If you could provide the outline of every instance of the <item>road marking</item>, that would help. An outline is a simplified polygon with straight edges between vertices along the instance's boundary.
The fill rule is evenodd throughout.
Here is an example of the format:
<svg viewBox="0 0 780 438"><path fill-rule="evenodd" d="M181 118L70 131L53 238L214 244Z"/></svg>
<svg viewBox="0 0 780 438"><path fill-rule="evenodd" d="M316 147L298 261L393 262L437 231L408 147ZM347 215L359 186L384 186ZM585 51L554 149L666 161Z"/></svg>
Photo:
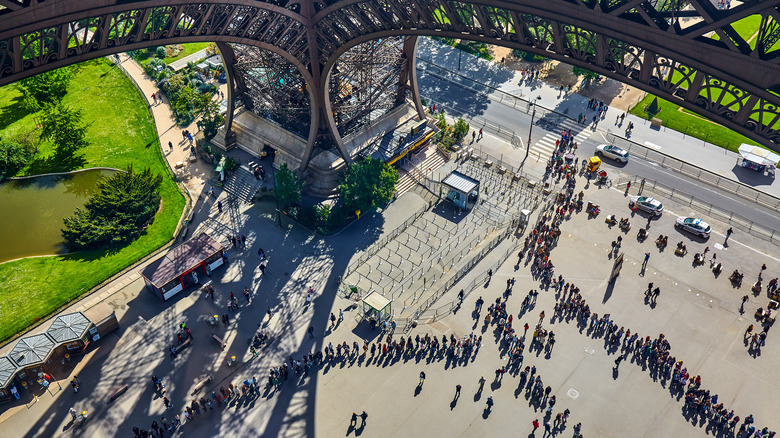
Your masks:
<svg viewBox="0 0 780 438"><path fill-rule="evenodd" d="M659 150L661 149L661 146L655 144L648 141L645 141L644 143L645 145L654 149Z"/></svg>

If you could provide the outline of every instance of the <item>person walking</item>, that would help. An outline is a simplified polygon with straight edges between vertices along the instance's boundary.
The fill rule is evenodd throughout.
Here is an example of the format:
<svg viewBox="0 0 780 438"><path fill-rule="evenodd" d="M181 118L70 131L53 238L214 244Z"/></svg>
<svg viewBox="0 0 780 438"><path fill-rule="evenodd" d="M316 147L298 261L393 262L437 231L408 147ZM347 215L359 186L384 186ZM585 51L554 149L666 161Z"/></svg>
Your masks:
<svg viewBox="0 0 780 438"><path fill-rule="evenodd" d="M646 267L650 257L650 253L648 251L645 255L642 266L642 270L646 269Z"/></svg>
<svg viewBox="0 0 780 438"><path fill-rule="evenodd" d="M535 432L539 427L539 423L538 419L535 419L532 421L533 431L532 433L536 433Z"/></svg>
<svg viewBox="0 0 780 438"><path fill-rule="evenodd" d="M221 201L218 201L217 204L218 212L221 213L222 213L222 205Z"/></svg>
<svg viewBox="0 0 780 438"><path fill-rule="evenodd" d="M745 304L749 299L748 295L744 295L741 300L740 313L744 313L744 306Z"/></svg>
<svg viewBox="0 0 780 438"><path fill-rule="evenodd" d="M647 179L643 178L640 183L640 186L639 190L638 195L641 195Z"/></svg>
<svg viewBox="0 0 780 438"><path fill-rule="evenodd" d="M618 369L620 364L624 358L621 354L620 356L617 357L615 361L614 360L615 365L614 369Z"/></svg>
<svg viewBox="0 0 780 438"><path fill-rule="evenodd" d="M368 415L365 410L360 414L361 422L361 428L365 427L366 423L366 418L367 420Z"/></svg>
<svg viewBox="0 0 780 438"><path fill-rule="evenodd" d="M457 384L456 387L455 399L458 399L460 395L461 391L461 385L459 384Z"/></svg>
<svg viewBox="0 0 780 438"><path fill-rule="evenodd" d="M424 372L425 371L421 371L419 376L420 378L419 385L417 386L422 386L424 382L426 376Z"/></svg>
<svg viewBox="0 0 780 438"><path fill-rule="evenodd" d="M77 418L77 412L72 406L69 410L70 415L71 415L73 420L76 420Z"/></svg>
<svg viewBox="0 0 780 438"><path fill-rule="evenodd" d="M730 237L733 233L733 228L731 227L727 230L726 234L726 238L724 242L724 245L726 245Z"/></svg>

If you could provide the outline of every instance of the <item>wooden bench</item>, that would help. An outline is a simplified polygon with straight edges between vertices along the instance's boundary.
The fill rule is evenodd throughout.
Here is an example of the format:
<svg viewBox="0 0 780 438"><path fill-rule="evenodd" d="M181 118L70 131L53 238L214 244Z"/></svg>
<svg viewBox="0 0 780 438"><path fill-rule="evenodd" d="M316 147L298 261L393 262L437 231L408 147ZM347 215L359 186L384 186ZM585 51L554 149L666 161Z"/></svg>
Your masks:
<svg viewBox="0 0 780 438"><path fill-rule="evenodd" d="M127 391L129 387L128 385L125 385L113 393L109 398L109 403L113 402Z"/></svg>
<svg viewBox="0 0 780 438"><path fill-rule="evenodd" d="M175 350L177 354L185 348L190 345L191 345L191 338L188 338L180 344L176 347L175 346Z"/></svg>
<svg viewBox="0 0 780 438"><path fill-rule="evenodd" d="M212 381L212 376L210 375L204 379L199 382L193 387L193 392L192 390L191 395L195 395L197 393L205 386L210 382Z"/></svg>
<svg viewBox="0 0 780 438"><path fill-rule="evenodd" d="M216 335L217 334L212 334L212 338L218 342L221 348L224 348L225 346L225 341L221 338Z"/></svg>

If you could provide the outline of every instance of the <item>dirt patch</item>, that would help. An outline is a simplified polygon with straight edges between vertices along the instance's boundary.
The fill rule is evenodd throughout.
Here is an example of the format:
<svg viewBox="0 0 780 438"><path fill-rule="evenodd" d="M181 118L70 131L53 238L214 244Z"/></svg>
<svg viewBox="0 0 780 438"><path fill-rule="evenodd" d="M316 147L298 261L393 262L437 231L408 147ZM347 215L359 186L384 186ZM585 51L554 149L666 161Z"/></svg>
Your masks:
<svg viewBox="0 0 780 438"><path fill-rule="evenodd" d="M530 62L514 56L512 49L498 46L488 46L495 59L491 62L499 63L503 60L502 65L517 71L529 68L542 68L540 76L543 80L556 87L565 86L571 86L572 90L583 96L600 100L613 107L627 111L634 106L646 96L645 92L612 79L602 77L598 80L586 86L582 86L582 81L572 73L572 67L567 64L551 60L540 62Z"/></svg>

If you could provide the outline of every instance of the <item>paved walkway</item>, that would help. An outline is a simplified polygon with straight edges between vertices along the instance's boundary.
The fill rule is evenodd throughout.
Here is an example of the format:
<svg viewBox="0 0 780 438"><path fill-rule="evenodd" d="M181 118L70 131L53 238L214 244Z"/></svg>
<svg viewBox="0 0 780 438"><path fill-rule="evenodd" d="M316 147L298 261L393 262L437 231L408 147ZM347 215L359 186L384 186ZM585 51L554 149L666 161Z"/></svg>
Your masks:
<svg viewBox="0 0 780 438"><path fill-rule="evenodd" d="M187 66L188 63L200 61L208 56L207 49L202 49L185 57L171 63L168 66L177 72Z"/></svg>

